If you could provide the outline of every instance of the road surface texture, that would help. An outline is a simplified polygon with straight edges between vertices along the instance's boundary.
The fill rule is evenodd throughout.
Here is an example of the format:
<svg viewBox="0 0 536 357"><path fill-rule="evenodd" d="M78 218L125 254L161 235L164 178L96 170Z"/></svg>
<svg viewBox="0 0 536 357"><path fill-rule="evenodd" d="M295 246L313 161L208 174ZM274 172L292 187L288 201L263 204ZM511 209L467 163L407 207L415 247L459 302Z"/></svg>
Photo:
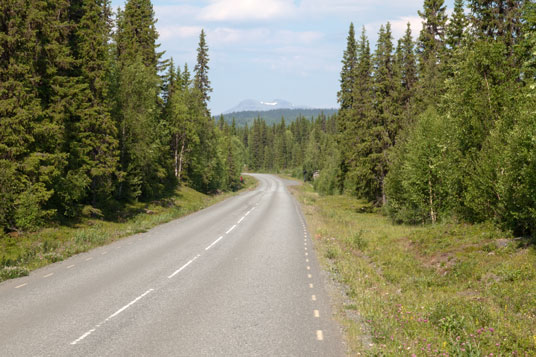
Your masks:
<svg viewBox="0 0 536 357"><path fill-rule="evenodd" d="M4 282L0 286L0 355L5 356L340 356L343 350L340 333L332 320L329 302L323 287L319 269L301 213L286 187L290 183L271 175L254 175L260 182L257 188L186 217L35 271L30 276Z"/></svg>

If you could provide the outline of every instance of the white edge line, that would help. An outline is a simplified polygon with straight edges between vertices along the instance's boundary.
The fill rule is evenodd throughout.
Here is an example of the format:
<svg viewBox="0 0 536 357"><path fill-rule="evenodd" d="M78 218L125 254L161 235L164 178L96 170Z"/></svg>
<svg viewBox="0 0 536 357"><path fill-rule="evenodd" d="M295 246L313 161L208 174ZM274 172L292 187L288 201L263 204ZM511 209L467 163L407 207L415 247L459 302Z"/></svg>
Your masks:
<svg viewBox="0 0 536 357"><path fill-rule="evenodd" d="M245 218L245 216L241 218L237 223L238 224L240 224Z"/></svg>
<svg viewBox="0 0 536 357"><path fill-rule="evenodd" d="M236 226L236 225L234 225L225 233L228 234L237 227Z"/></svg>
<svg viewBox="0 0 536 357"><path fill-rule="evenodd" d="M207 251L220 241L222 238L223 240L223 236L220 236L220 237L207 247L206 246L205 251Z"/></svg>
<svg viewBox="0 0 536 357"><path fill-rule="evenodd" d="M197 256L196 256L181 267L169 276L167 277L170 279L172 278L179 273L194 261L199 257Z"/></svg>

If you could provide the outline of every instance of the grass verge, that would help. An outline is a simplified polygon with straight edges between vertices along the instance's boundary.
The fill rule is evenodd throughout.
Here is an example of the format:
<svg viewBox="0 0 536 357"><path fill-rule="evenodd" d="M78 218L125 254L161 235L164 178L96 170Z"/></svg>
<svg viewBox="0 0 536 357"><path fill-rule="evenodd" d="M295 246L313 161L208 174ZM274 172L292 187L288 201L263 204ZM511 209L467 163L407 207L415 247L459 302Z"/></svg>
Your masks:
<svg viewBox="0 0 536 357"><path fill-rule="evenodd" d="M346 296L336 308L338 317L344 328L351 355L395 356L536 356L536 249L527 241L514 238L490 225L441 224L422 227L396 225L363 202L347 196L319 196L308 183L291 188L301 205L321 263L342 288Z"/></svg>
<svg viewBox="0 0 536 357"><path fill-rule="evenodd" d="M256 186L257 180L250 176L244 176L245 185L242 190L235 192L229 192L216 195L205 195L187 187L178 188L173 196L164 200L147 203L140 202L128 205L123 211L125 213L122 218L116 221L108 221L100 219L84 219L72 226L62 226L44 229L36 233L4 235L0 237L0 281L27 275L33 270L54 262L60 261L79 253L84 252L96 247L108 244L129 235L144 232L156 226L184 216L212 205L232 196Z"/></svg>

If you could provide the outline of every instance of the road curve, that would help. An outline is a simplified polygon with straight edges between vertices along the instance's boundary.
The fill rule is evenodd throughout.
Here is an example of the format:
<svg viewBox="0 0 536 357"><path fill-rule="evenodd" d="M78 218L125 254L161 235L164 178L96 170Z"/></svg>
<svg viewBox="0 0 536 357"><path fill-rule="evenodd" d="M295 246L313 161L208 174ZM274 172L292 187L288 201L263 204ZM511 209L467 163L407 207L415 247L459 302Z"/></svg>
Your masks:
<svg viewBox="0 0 536 357"><path fill-rule="evenodd" d="M0 355L5 356L339 356L343 354L341 336L331 317L331 312L314 252L301 212L285 186L290 183L274 176L255 174L260 183L255 191L250 191L188 216L157 227L145 233L135 235L32 272L30 276L0 283Z"/></svg>

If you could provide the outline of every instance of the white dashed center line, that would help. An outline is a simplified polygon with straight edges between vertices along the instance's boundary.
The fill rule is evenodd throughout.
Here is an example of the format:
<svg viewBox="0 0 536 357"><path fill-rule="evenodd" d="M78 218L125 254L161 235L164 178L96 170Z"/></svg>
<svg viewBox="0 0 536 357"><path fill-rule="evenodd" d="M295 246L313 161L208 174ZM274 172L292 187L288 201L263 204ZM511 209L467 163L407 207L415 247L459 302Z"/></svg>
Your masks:
<svg viewBox="0 0 536 357"><path fill-rule="evenodd" d="M234 225L225 233L228 234L237 227L236 226L236 225Z"/></svg>
<svg viewBox="0 0 536 357"><path fill-rule="evenodd" d="M71 265L66 268L66 269L70 269L74 267L76 265Z"/></svg>
<svg viewBox="0 0 536 357"><path fill-rule="evenodd" d="M223 236L220 236L220 237L207 247L206 246L205 251L207 251L220 241L222 238L223 240Z"/></svg>
<svg viewBox="0 0 536 357"><path fill-rule="evenodd" d="M314 316L315 318L319 318L319 311L318 310L314 310Z"/></svg>
<svg viewBox="0 0 536 357"><path fill-rule="evenodd" d="M47 278L53 275L54 275L54 273L50 273L48 274L43 276L43 278Z"/></svg>
<svg viewBox="0 0 536 357"><path fill-rule="evenodd" d="M197 256L193 258L181 267L168 277L170 279L172 278L179 273L188 266L196 260L201 255L197 255Z"/></svg>
<svg viewBox="0 0 536 357"><path fill-rule="evenodd" d="M96 331L96 329L102 325L115 317L133 305L147 295L153 291L154 291L154 289L150 289L129 303L118 310L103 321L94 328L85 333L77 339L72 342L71 341L71 345L75 345Z"/></svg>
<svg viewBox="0 0 536 357"><path fill-rule="evenodd" d="M15 289L18 289L27 285L27 283L23 283L23 284L16 286Z"/></svg>
<svg viewBox="0 0 536 357"><path fill-rule="evenodd" d="M88 261L89 261L93 259L94 258L90 257L85 260Z"/></svg>

